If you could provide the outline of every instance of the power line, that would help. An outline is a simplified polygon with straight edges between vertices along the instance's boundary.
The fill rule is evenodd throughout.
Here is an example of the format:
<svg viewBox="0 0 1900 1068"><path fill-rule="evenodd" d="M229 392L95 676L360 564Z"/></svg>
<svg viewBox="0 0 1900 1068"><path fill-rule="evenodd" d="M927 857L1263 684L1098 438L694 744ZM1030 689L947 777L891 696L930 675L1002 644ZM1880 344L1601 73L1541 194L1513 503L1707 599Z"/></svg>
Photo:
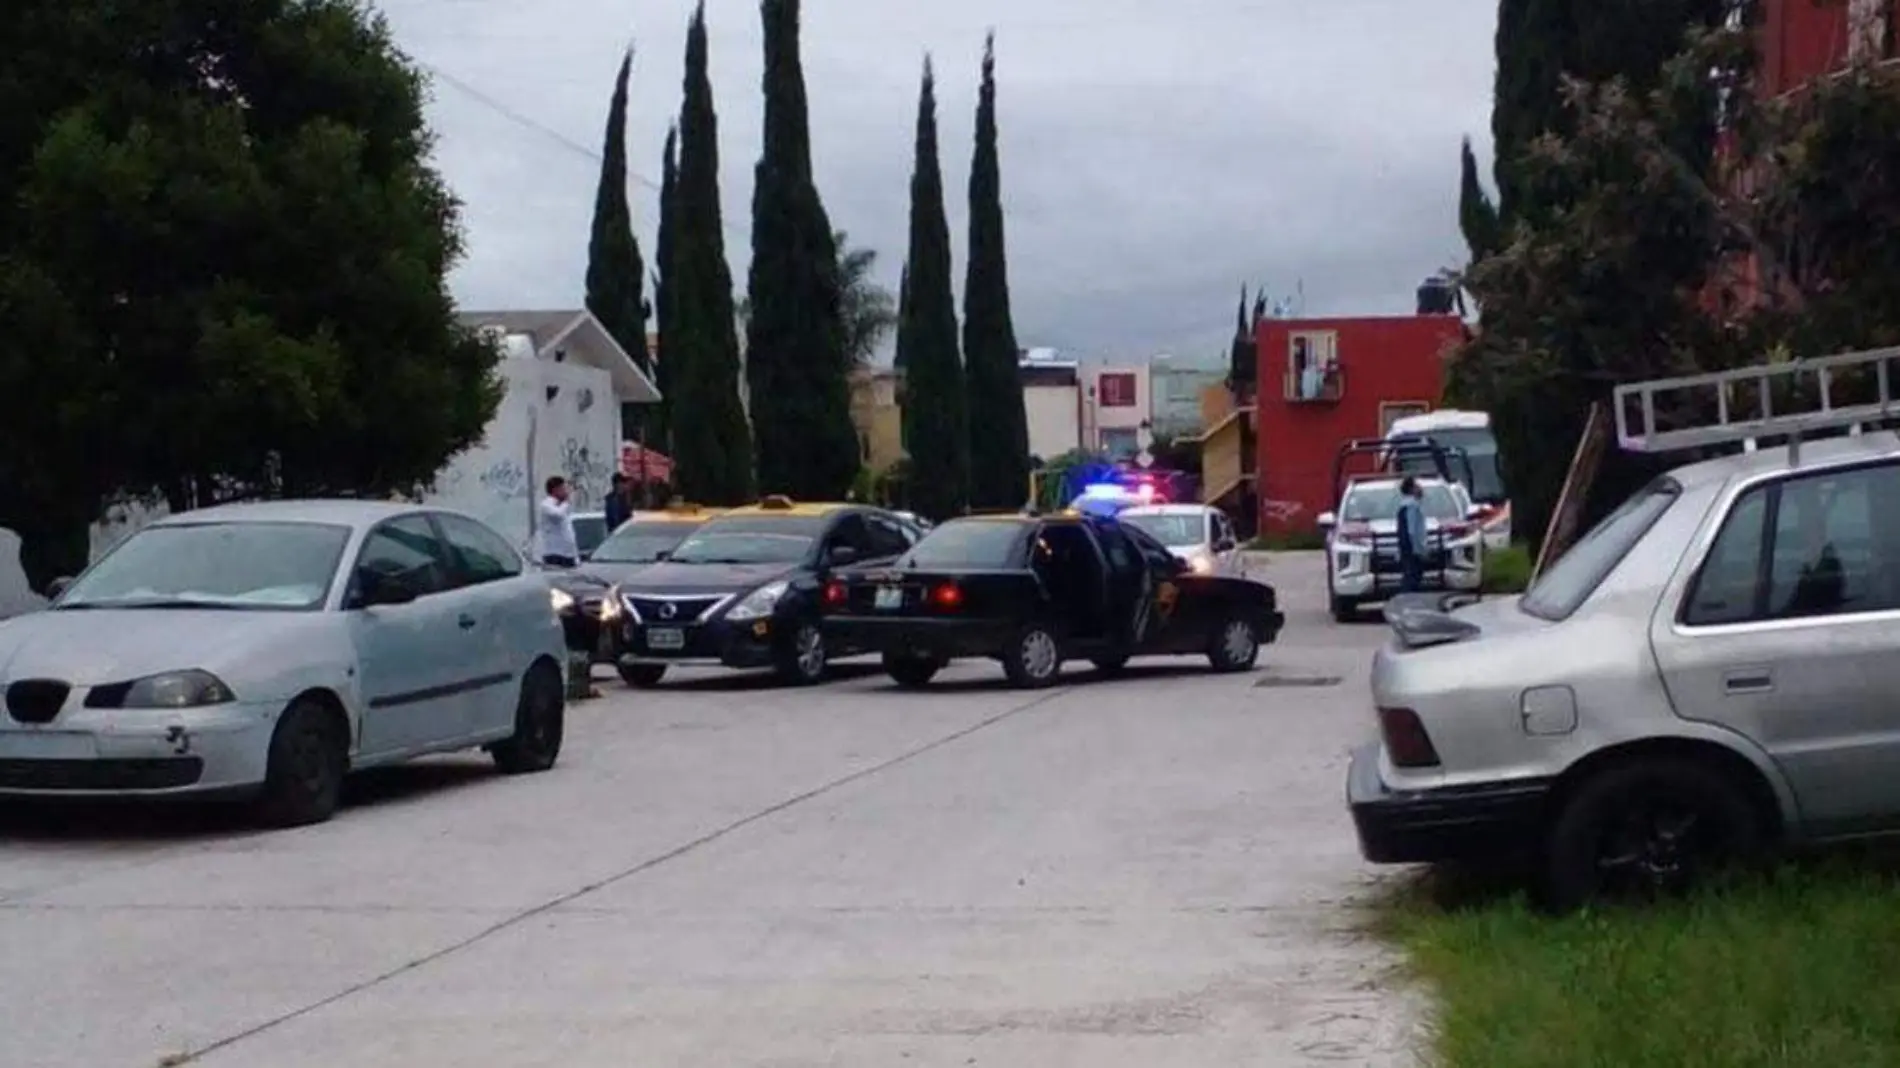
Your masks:
<svg viewBox="0 0 1900 1068"><path fill-rule="evenodd" d="M598 166L604 163L603 157L594 149L492 97L478 88L433 64L419 60L412 60L433 78L457 90L470 99L521 127L533 131ZM656 193L663 191L661 184L628 167L627 179L630 184L637 183ZM729 238L738 238L749 250L751 237L722 220L723 226Z"/></svg>

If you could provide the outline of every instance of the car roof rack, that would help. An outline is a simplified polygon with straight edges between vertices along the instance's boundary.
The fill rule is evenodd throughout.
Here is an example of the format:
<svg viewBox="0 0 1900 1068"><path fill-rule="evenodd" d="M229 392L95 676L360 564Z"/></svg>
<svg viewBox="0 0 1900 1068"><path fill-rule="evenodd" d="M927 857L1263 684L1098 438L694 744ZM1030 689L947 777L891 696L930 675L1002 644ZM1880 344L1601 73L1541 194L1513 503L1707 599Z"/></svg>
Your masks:
<svg viewBox="0 0 1900 1068"><path fill-rule="evenodd" d="M1467 451L1459 447L1443 445L1427 435L1403 435L1391 438L1362 438L1348 439L1339 446L1333 468L1333 498L1336 503L1351 480L1346 469L1349 458L1356 455L1376 455L1382 469L1395 461L1406 458L1429 458L1440 479L1447 483L1462 482L1468 489L1473 483L1472 469ZM1375 477L1402 478L1409 472L1380 470ZM1454 477L1452 463L1457 462L1464 472L1464 479Z"/></svg>
<svg viewBox="0 0 1900 1068"><path fill-rule="evenodd" d="M1620 385L1613 392L1618 446L1629 452L1660 453L1739 443L1751 452L1758 437L1788 436L1791 463L1798 464L1801 436L1814 432L1844 428L1855 433L1862 424L1879 423L1895 417L1891 360L1900 359L1900 346L1809 359L1780 361L1728 370ZM1874 399L1841 405L1835 393L1843 386L1864 381L1871 373ZM1752 411L1737 411L1737 386L1753 387ZM1682 424L1659 429L1657 410L1660 401L1672 416L1686 409L1686 416L1667 421ZM1800 407L1797 399L1804 395L1816 404ZM1788 407L1777 410L1777 392ZM1671 394L1681 399L1670 405Z"/></svg>

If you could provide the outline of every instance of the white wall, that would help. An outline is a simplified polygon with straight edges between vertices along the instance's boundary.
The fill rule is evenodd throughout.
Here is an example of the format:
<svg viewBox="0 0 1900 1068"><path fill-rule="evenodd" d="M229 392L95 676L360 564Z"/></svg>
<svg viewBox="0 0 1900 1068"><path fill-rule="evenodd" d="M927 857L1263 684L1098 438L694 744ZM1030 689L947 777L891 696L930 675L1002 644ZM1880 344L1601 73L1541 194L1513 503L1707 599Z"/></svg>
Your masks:
<svg viewBox="0 0 1900 1068"><path fill-rule="evenodd" d="M576 511L599 510L619 456L619 409L608 372L576 364L512 358L501 363L507 391L482 443L450 461L425 501L475 515L526 549L532 539L531 510L547 477L558 474L570 481ZM549 386L559 387L552 401L545 394Z"/></svg>
<svg viewBox="0 0 1900 1068"><path fill-rule="evenodd" d="M1079 402L1079 387L1072 385L1031 385L1024 387L1024 402L1029 434L1030 453L1047 461L1080 447Z"/></svg>

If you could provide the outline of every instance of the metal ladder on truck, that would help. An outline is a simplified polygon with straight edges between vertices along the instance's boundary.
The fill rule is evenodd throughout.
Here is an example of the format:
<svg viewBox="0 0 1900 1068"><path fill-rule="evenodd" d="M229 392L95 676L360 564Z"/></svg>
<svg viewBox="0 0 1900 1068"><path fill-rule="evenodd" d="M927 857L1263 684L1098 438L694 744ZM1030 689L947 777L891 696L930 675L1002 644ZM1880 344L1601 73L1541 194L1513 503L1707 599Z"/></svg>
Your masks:
<svg viewBox="0 0 1900 1068"><path fill-rule="evenodd" d="M1900 417L1894 402L1894 360L1900 360L1900 346L1804 360L1797 360L1617 386L1613 398L1617 442L1623 450L1641 453L1659 453L1740 443L1745 451L1753 451L1760 437L1787 436L1792 464L1798 464L1803 436L1845 428L1850 435L1858 435L1863 427ZM1680 395L1689 411L1705 410L1713 400L1714 420L1691 418L1682 425L1660 428L1657 413L1659 398L1666 406L1671 395ZM1836 399L1841 389L1871 375L1873 399L1842 404ZM1776 392L1819 403L1777 410ZM1754 386L1755 402L1737 409L1737 386Z"/></svg>

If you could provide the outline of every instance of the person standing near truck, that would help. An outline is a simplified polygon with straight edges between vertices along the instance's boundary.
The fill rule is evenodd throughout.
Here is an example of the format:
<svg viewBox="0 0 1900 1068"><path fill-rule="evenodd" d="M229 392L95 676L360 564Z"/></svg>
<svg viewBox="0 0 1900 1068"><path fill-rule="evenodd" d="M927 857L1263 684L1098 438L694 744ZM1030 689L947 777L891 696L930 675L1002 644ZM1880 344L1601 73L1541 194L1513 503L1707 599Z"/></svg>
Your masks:
<svg viewBox="0 0 1900 1068"><path fill-rule="evenodd" d="M1396 515L1399 563L1401 567L1401 593L1419 592L1423 582L1423 561L1427 540L1427 528L1421 503L1422 493L1414 477L1406 477L1400 484L1400 501Z"/></svg>
<svg viewBox="0 0 1900 1068"><path fill-rule="evenodd" d="M554 475L545 482L546 495L537 508L537 551L542 563L549 566L563 568L575 568L578 563L579 552L572 519L569 487L565 478Z"/></svg>

